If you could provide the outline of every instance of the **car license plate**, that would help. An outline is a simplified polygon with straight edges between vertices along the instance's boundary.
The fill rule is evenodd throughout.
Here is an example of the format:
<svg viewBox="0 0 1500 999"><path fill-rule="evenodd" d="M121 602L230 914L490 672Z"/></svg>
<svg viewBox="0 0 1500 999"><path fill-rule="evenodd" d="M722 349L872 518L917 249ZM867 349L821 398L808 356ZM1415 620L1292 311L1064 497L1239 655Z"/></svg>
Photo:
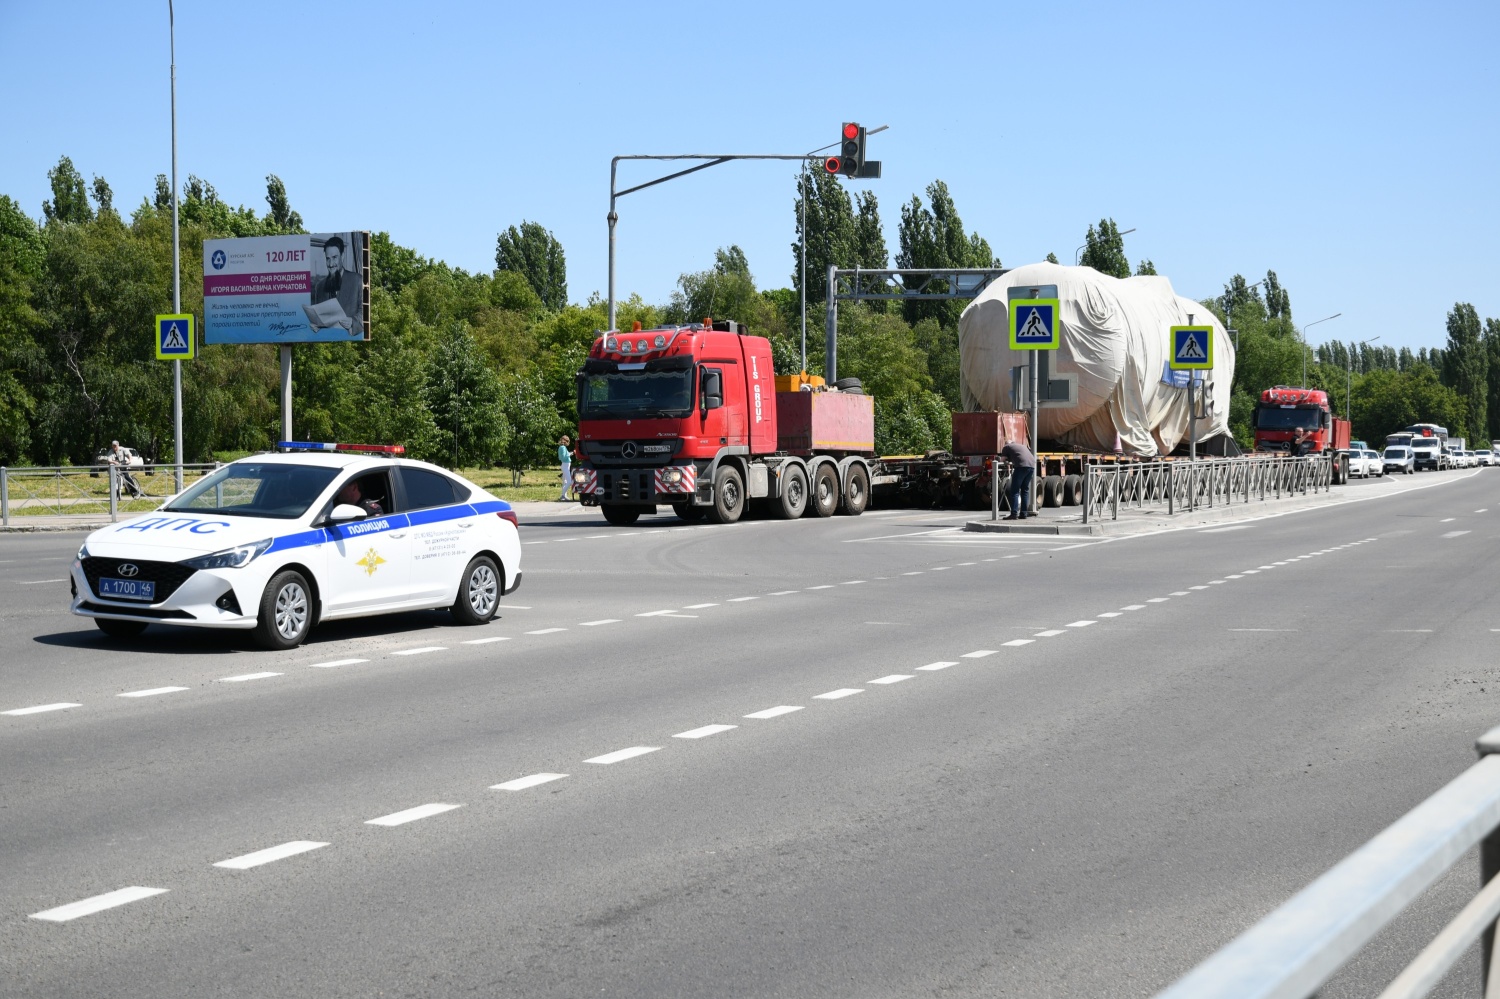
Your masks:
<svg viewBox="0 0 1500 999"><path fill-rule="evenodd" d="M102 577L99 581L99 596L104 597L149 601L154 601L155 582Z"/></svg>

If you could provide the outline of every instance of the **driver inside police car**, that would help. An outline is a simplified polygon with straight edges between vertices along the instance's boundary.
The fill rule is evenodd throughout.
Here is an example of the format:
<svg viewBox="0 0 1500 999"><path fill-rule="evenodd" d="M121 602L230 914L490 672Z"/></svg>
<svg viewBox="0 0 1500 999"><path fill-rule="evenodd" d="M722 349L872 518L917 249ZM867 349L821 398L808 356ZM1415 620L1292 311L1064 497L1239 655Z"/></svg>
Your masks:
<svg viewBox="0 0 1500 999"><path fill-rule="evenodd" d="M352 479L342 487L336 498L336 503L341 505L345 504L357 506L370 516L377 516L383 514L383 506L375 496L366 496L361 479Z"/></svg>

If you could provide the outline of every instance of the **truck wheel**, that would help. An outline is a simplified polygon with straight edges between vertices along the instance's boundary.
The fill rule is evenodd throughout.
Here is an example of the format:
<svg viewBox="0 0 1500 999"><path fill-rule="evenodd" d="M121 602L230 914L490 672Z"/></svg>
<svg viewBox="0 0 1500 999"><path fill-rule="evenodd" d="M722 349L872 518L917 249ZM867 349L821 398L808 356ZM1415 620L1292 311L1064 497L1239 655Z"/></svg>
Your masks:
<svg viewBox="0 0 1500 999"><path fill-rule="evenodd" d="M456 600L450 609L453 616L461 625L482 625L493 619L498 609L501 588L499 568L489 556L479 555L470 562L464 571Z"/></svg>
<svg viewBox="0 0 1500 999"><path fill-rule="evenodd" d="M840 492L836 471L831 463L824 463L818 466L811 483L811 510L817 517L830 517L837 508Z"/></svg>
<svg viewBox="0 0 1500 999"><path fill-rule="evenodd" d="M809 485L805 471L799 465L791 465L782 477L780 497L775 511L781 518L790 520L800 518L807 509L809 494Z"/></svg>
<svg viewBox="0 0 1500 999"><path fill-rule="evenodd" d="M640 516L640 510L633 506L617 504L603 504L601 509L607 522L615 526L629 526L635 524Z"/></svg>
<svg viewBox="0 0 1500 999"><path fill-rule="evenodd" d="M739 520L744 509L745 501L743 481L738 471L732 465L720 465L714 476L714 501L712 509L713 519L720 524L730 524Z"/></svg>
<svg viewBox="0 0 1500 999"><path fill-rule="evenodd" d="M691 523L701 521L707 513L706 508L694 506L690 500L672 504L674 512L681 520Z"/></svg>
<svg viewBox="0 0 1500 999"><path fill-rule="evenodd" d="M1066 475L1063 479L1062 486L1062 503L1066 506L1076 506L1081 504L1081 496L1082 476L1075 473Z"/></svg>
<svg viewBox="0 0 1500 999"><path fill-rule="evenodd" d="M1061 492L1062 482L1061 477L1049 475L1044 477L1040 481L1040 491L1042 498L1041 506L1048 508L1056 508L1061 506Z"/></svg>
<svg viewBox="0 0 1500 999"><path fill-rule="evenodd" d="M112 639L130 639L139 636L147 627L147 622L100 618L95 618L96 625L105 635Z"/></svg>
<svg viewBox="0 0 1500 999"><path fill-rule="evenodd" d="M268 650L288 650L300 645L310 630L312 619L312 602L309 585L304 577L294 570L285 570L272 578L264 591L260 602L258 622L253 633L257 644Z"/></svg>
<svg viewBox="0 0 1500 999"><path fill-rule="evenodd" d="M842 508L848 516L859 516L868 507L870 486L868 473L862 465L856 463L849 466L843 493Z"/></svg>

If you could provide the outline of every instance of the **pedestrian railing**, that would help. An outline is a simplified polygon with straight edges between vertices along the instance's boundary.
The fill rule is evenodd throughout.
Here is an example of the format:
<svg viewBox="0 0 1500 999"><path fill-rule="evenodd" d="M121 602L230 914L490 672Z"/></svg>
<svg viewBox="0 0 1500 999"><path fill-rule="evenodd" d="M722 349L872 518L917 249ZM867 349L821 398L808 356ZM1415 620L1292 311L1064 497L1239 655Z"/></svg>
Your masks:
<svg viewBox="0 0 1500 999"><path fill-rule="evenodd" d="M1333 464L1327 457L1259 454L1230 458L1101 463L1087 465L1083 501L1085 524L1101 519L1117 519L1120 509L1164 509L1168 515L1329 490L1333 479Z"/></svg>
<svg viewBox="0 0 1500 999"><path fill-rule="evenodd" d="M1500 745L1500 727L1477 741L1481 760L1160 994L1156 999L1308 999L1419 895L1445 875L1476 844L1480 846L1480 891L1379 995L1379 999L1417 999L1435 988L1476 941L1481 943L1481 974L1485 999L1500 998L1500 969L1494 961L1494 933L1500 906Z"/></svg>
<svg viewBox="0 0 1500 999"><path fill-rule="evenodd" d="M128 469L107 464L91 466L54 466L0 467L0 526L10 527L13 521L36 517L75 515L106 516L114 523L121 516L153 510L179 491L176 484L178 465ZM220 463L181 465L182 488L186 488L202 476L220 467Z"/></svg>

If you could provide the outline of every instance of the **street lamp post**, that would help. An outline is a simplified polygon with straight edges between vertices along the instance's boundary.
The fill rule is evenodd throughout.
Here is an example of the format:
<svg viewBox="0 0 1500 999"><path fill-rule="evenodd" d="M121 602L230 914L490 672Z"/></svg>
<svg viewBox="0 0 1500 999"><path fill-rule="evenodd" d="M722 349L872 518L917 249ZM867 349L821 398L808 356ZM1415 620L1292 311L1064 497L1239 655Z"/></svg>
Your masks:
<svg viewBox="0 0 1500 999"><path fill-rule="evenodd" d="M1313 325L1340 317L1342 313L1337 313L1333 315L1304 325L1302 333L1303 344L1302 355L1302 372L1301 387L1306 389L1306 372L1307 346L1306 331Z"/></svg>
<svg viewBox="0 0 1500 999"><path fill-rule="evenodd" d="M1353 350L1349 350L1347 355L1346 384L1346 419L1352 423L1352 358ZM1357 342L1355 346L1367 345L1380 339L1380 335L1369 339Z"/></svg>

